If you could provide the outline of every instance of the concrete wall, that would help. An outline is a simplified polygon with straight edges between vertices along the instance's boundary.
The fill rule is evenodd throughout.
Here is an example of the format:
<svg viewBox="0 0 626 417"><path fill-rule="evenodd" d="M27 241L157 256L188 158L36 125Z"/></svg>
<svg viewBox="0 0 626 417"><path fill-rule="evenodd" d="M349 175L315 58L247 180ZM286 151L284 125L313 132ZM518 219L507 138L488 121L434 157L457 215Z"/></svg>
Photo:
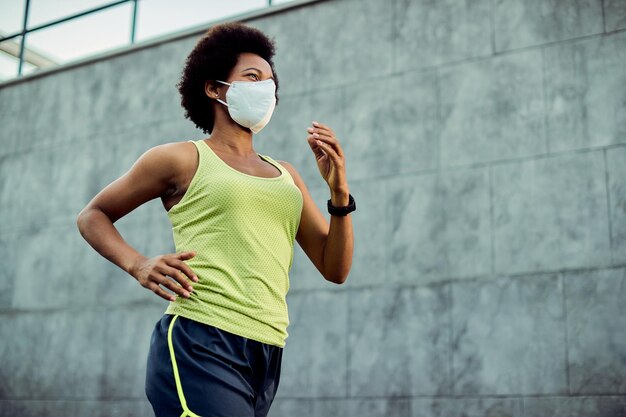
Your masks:
<svg viewBox="0 0 626 417"><path fill-rule="evenodd" d="M334 127L346 151L350 188L359 205L354 217L356 240L354 266L346 285L327 284L298 248L291 276L290 325L279 391L271 417L456 417L460 416L577 417L626 415L626 3L622 0L476 0L471 2L440 0L339 0L313 3L249 21L277 39L277 70L281 78L281 100L271 124L256 138L257 151L294 163L323 209L328 193L305 141L305 127L315 118ZM75 215L101 188L125 172L142 152L159 143L203 138L184 117L174 86L196 35L0 88L0 416L150 416L143 389L148 337L167 304L89 248L75 227ZM156 199L116 223L124 237L146 256L174 251L168 218Z"/></svg>

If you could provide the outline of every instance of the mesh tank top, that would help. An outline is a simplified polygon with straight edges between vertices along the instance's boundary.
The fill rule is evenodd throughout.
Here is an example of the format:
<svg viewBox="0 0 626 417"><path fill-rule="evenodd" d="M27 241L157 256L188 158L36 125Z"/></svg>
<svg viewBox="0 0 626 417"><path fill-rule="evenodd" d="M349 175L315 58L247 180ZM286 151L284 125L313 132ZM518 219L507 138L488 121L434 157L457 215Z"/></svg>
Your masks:
<svg viewBox="0 0 626 417"><path fill-rule="evenodd" d="M281 171L279 177L265 178L245 174L229 166L203 140L191 141L197 148L199 156L198 167L183 198L167 212L171 223L176 252L196 250L196 257L185 261L200 279L192 284L194 289L189 298L179 296L169 303L165 313L180 315L250 339L284 348L289 321L286 297L289 287L289 272L293 258L293 247L300 220L303 201L301 192L286 169L267 155L258 155Z"/></svg>

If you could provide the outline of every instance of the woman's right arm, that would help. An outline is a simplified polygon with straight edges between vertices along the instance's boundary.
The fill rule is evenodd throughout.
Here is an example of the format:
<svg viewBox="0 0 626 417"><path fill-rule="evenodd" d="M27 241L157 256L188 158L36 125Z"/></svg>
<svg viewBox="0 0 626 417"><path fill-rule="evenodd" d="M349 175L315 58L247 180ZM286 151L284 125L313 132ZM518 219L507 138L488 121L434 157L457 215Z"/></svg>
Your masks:
<svg viewBox="0 0 626 417"><path fill-rule="evenodd" d="M138 158L129 171L103 189L82 209L77 218L77 226L84 239L101 255L134 277L141 285L167 300L175 299L173 295L163 290L162 285L177 294L187 297L192 288L189 280L197 281L197 277L184 261L195 256L195 251L161 255L149 259L138 252L125 241L113 224L119 219L146 202L164 195L173 186L180 157L180 143L169 143L156 146L148 150Z"/></svg>

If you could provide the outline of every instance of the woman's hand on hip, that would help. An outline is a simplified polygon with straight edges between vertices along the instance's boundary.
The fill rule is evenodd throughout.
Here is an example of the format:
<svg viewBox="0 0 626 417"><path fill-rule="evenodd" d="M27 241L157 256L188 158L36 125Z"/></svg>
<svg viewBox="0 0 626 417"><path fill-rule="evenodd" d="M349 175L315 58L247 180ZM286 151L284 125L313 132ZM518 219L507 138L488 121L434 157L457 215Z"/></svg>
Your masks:
<svg viewBox="0 0 626 417"><path fill-rule="evenodd" d="M345 169L345 158L341 147L332 129L324 124L317 122L313 122L311 127L307 129L308 134L307 141L315 156L320 173L329 186L332 193L340 193L345 192L348 188Z"/></svg>
<svg viewBox="0 0 626 417"><path fill-rule="evenodd" d="M161 297L169 301L173 301L176 299L175 295L169 293L164 290L161 285L173 291L174 293L188 298L193 288L189 282L190 281L198 282L198 278L188 265L182 261L195 257L195 252L180 252L178 253L160 255L152 258L143 258L138 260L131 269L131 274L143 287L151 290Z"/></svg>

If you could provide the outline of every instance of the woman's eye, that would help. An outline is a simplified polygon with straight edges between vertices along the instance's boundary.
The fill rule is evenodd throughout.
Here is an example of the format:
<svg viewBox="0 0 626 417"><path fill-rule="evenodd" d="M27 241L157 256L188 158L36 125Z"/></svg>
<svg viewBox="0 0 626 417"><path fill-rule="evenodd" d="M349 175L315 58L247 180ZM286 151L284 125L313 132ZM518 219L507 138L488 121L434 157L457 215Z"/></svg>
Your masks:
<svg viewBox="0 0 626 417"><path fill-rule="evenodd" d="M255 74L248 74L248 76L253 77L256 79L258 79L258 76Z"/></svg>

